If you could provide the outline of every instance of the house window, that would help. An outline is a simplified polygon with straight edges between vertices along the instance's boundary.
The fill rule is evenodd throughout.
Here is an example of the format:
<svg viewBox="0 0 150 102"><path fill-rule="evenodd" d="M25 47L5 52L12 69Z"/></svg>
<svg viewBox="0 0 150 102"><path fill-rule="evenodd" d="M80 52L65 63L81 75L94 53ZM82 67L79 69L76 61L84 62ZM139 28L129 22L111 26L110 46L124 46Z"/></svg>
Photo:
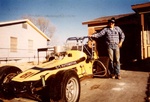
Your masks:
<svg viewBox="0 0 150 102"><path fill-rule="evenodd" d="M17 52L17 38L15 37L10 37L10 51L13 52Z"/></svg>
<svg viewBox="0 0 150 102"><path fill-rule="evenodd" d="M33 51L33 40L28 40L28 52L32 53Z"/></svg>

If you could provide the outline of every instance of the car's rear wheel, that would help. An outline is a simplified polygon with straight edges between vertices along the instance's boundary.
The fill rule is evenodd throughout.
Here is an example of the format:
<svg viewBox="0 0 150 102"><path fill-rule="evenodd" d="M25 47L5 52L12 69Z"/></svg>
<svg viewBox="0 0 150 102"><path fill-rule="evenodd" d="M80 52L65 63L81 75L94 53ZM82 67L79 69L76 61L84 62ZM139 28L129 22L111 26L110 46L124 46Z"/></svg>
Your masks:
<svg viewBox="0 0 150 102"><path fill-rule="evenodd" d="M55 85L54 90L55 96L53 97L55 101L66 102L77 102L79 101L80 93L80 83L77 73L73 70L68 70L64 71L61 71L57 73L55 78L56 82L55 80Z"/></svg>

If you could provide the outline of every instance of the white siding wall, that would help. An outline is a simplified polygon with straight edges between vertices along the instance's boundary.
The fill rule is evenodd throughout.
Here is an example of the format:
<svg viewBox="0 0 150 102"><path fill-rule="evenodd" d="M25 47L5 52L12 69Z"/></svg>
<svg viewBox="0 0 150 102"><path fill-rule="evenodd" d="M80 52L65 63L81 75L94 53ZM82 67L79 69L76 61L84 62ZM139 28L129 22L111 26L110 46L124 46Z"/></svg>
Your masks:
<svg viewBox="0 0 150 102"><path fill-rule="evenodd" d="M12 57L20 57L25 58L30 57L28 58L33 57L31 58L36 57L37 57L37 49L40 48L47 47L47 39L43 37L43 36L27 23L27 29L23 28L22 25L22 24L9 25L7 26L0 27L0 58L5 57L11 58ZM18 42L17 49L18 49L17 52L10 52L10 37L16 37ZM33 49L34 51L32 53L28 51L28 40L33 40Z"/></svg>

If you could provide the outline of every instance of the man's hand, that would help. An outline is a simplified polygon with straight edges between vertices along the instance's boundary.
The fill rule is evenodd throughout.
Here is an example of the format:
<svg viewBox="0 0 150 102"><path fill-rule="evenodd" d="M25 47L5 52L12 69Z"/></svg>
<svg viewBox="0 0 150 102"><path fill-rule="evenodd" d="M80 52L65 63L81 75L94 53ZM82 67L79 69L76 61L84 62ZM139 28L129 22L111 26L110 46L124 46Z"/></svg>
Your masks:
<svg viewBox="0 0 150 102"><path fill-rule="evenodd" d="M87 36L92 37L92 35L89 35Z"/></svg>
<svg viewBox="0 0 150 102"><path fill-rule="evenodd" d="M122 46L122 41L118 44L119 48L123 47Z"/></svg>

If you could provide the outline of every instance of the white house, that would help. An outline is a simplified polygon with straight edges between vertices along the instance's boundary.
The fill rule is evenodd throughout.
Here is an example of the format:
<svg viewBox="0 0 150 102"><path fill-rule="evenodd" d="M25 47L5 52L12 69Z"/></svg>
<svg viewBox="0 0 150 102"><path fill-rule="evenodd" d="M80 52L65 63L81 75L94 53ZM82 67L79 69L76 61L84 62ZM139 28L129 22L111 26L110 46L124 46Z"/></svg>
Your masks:
<svg viewBox="0 0 150 102"><path fill-rule="evenodd" d="M40 30L30 21L27 19L23 19L25 20L19 20L4 22L0 22L0 61L9 61L13 60L24 61L31 61L36 60L38 55L37 53L37 49L39 48L43 48L47 47L47 41L50 41L50 38L47 36ZM40 54L41 56L39 57L46 57L41 54Z"/></svg>

